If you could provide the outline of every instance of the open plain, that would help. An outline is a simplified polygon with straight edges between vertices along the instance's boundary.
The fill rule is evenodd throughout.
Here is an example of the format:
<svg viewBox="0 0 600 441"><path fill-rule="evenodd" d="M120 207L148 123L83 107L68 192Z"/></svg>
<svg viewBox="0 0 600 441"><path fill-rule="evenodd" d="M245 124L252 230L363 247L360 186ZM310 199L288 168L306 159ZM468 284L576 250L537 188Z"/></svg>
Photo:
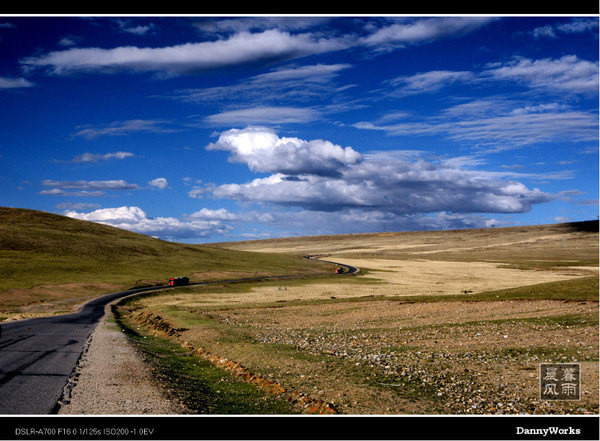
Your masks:
<svg viewBox="0 0 600 441"><path fill-rule="evenodd" d="M119 308L125 322L139 333L167 338L188 350L189 357L208 358L230 372L232 377L223 376L222 382L243 381L242 371L252 373L252 381L260 386L260 377L278 385L276 395L293 392L306 398L302 412L316 412L324 408L309 403L325 403L339 414L598 414L598 222L587 223L473 230L310 237L218 244L213 247L246 251L303 255L360 267L359 275L333 275L274 282L223 284L206 287L184 287L165 293L140 296ZM580 369L579 399L551 400L541 394L540 363L577 363Z"/></svg>

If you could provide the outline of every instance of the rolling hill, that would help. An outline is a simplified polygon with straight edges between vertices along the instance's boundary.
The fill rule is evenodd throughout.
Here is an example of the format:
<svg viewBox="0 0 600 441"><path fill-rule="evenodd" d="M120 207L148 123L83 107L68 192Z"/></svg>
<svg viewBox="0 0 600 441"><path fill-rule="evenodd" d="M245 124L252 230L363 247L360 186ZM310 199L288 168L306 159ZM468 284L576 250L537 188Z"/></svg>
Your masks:
<svg viewBox="0 0 600 441"><path fill-rule="evenodd" d="M166 284L169 277L185 275L196 281L258 275L262 276L303 273L320 273L324 271L323 264L307 261L297 256L287 256L222 249L168 242L143 235L100 224L34 210L0 207L0 312L17 309L27 305L74 297L80 299L138 285Z"/></svg>

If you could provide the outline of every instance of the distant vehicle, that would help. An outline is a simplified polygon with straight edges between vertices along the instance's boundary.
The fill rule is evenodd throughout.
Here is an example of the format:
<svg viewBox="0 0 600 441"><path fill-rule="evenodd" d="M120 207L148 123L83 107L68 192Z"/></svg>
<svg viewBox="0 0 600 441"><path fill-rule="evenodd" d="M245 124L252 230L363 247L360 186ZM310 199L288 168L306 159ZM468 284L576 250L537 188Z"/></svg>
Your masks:
<svg viewBox="0 0 600 441"><path fill-rule="evenodd" d="M335 274L340 274L344 273L344 269L343 267L339 267L335 269Z"/></svg>
<svg viewBox="0 0 600 441"><path fill-rule="evenodd" d="M169 281L169 286L180 286L187 285L189 282L189 278L187 277L177 277L175 278L170 278Z"/></svg>

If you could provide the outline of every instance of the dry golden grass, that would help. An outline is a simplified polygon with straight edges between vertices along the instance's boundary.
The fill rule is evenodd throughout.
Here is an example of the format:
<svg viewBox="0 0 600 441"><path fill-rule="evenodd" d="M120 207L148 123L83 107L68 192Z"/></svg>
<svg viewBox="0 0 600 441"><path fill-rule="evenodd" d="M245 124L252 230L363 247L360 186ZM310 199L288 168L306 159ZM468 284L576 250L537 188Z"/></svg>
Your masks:
<svg viewBox="0 0 600 441"><path fill-rule="evenodd" d="M359 276L337 276L327 279L183 289L170 294L143 298L136 302L136 307L151 311L182 328L183 339L277 379L280 383L334 403L341 412L354 414L503 413L598 413L598 234L597 223L587 224L439 232L393 233L297 238L222 244L214 246L256 252L322 255L323 259L361 267ZM574 402L551 402L540 400L537 372L540 362L567 362L579 362L582 370L582 400Z"/></svg>

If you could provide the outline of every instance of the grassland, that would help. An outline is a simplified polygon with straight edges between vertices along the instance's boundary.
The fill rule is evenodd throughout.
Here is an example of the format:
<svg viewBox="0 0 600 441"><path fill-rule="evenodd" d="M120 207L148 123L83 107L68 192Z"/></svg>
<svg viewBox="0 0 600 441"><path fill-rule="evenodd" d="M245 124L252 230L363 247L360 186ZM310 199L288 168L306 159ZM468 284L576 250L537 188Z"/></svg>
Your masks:
<svg viewBox="0 0 600 441"><path fill-rule="evenodd" d="M20 318L68 311L90 297L142 285L164 285L172 276L188 276L192 281L200 281L243 277L323 273L326 266L317 262L309 262L299 257L264 254L172 243L104 225L33 210L9 208L0 208L0 320L10 317Z"/></svg>
<svg viewBox="0 0 600 441"><path fill-rule="evenodd" d="M28 210L0 209L0 319L66 311L91 296L137 285L163 284L172 275L187 275L194 281L220 280L250 276L306 274L303 278L276 281L225 283L181 288L134 297L118 308L121 324L129 329L132 341L148 354L159 374L193 410L203 413L295 413L298 408L269 395L211 360L226 360L301 396L329 404L341 414L598 414L598 222L492 229L309 237L196 246L170 243L105 226ZM540 398L538 371L540 362L573 362L581 365L581 399L576 401L547 401ZM333 276L330 266L301 258L308 253L362 268L358 276Z"/></svg>
<svg viewBox="0 0 600 441"><path fill-rule="evenodd" d="M301 255L319 253L331 260L358 266L362 271L359 276L304 280L286 284L271 282L182 289L171 294L142 296L121 307L124 315L154 314L179 332L166 338L178 343L200 348L237 362L288 387L329 402L342 414L598 414L598 223L589 223L500 229L329 236L218 244L213 247L250 251ZM581 365L581 400L560 402L540 399L538 371L540 362L575 362ZM140 331L155 334L158 330L139 321Z"/></svg>

